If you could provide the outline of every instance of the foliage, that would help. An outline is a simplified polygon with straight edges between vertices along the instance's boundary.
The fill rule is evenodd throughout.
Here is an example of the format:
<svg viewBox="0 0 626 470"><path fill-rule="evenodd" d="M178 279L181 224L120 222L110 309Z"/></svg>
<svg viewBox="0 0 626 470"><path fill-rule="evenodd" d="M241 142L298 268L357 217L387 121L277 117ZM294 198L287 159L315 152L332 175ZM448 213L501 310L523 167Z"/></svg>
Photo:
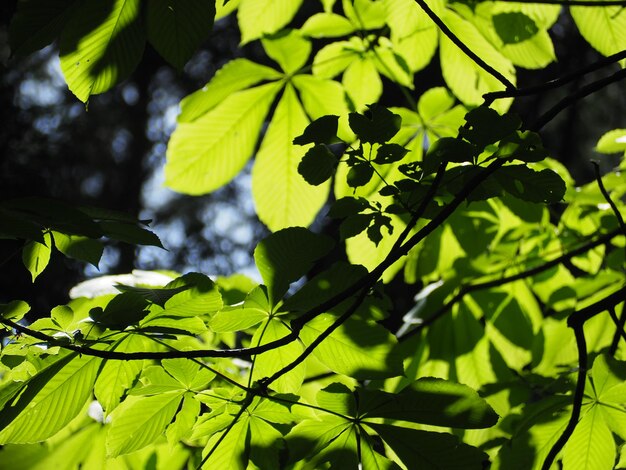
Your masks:
<svg viewBox="0 0 626 470"><path fill-rule="evenodd" d="M227 63L205 87L182 100L177 127L168 145L167 186L190 195L204 194L224 185L243 169L254 152L251 190L259 217L273 233L256 247L254 258L263 283L238 275L213 280L201 273L165 276L165 283L115 284L116 293L73 299L30 324L23 320L30 307L18 299L0 306L0 321L7 332L0 358L0 458L6 468L42 468L53 464L76 468L486 468L623 468L626 464L624 321L626 228L622 215L626 193L626 130L613 129L598 139L597 152L622 154L616 169L579 188L541 142L540 130L565 108L626 75L623 70L578 89L529 124L508 111L513 99L545 92L626 58L626 12L620 2L583 2L568 9L583 37L606 58L578 73L531 88L516 88L516 68L541 69L557 59L549 32L564 7L558 4L428 0L327 0L299 24L301 1L235 0L226 3L117 0L107 2L21 0L10 29L13 54L28 54L57 39L62 69L69 88L82 102L122 81L138 63L147 40L171 65L181 69L218 19L236 10L242 44L259 41L271 66L240 58ZM65 255L97 265L102 251L101 238L161 246L157 236L124 214L47 199L4 200L0 206L0 237L24 240L23 261L34 280L47 266L53 246ZM404 315L400 328L391 332L388 317L395 306L385 284L393 280L421 286L413 308ZM445 84L415 97L414 78L433 60L438 61ZM336 237L318 234L306 228L323 215L338 221ZM407 107L386 107L380 102L386 87L400 86ZM347 261L336 260L345 249Z"/></svg>

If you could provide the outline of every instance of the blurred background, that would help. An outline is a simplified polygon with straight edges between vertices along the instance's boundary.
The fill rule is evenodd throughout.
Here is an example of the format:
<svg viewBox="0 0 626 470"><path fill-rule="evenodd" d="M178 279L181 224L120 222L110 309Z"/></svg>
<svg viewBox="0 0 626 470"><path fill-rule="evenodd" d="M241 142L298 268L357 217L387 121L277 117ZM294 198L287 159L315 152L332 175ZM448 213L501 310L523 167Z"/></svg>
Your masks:
<svg viewBox="0 0 626 470"><path fill-rule="evenodd" d="M26 58L10 58L7 30L18 0L3 0L0 4L0 200L29 196L45 196L127 212L141 219L152 219L150 226L161 239L167 251L153 247L138 247L122 244L108 244L98 269L56 255L33 286L29 274L21 263L22 241L0 240L0 302L24 298L36 312L47 313L53 306L66 302L68 290L80 280L102 274L127 273L135 269L167 269L181 272L198 271L211 275L225 275L242 272L254 275L253 251L256 243L268 233L255 215L250 193L249 170L243 173L227 186L209 195L194 197L180 195L162 187L166 145L175 124L180 99L204 85L221 66L233 58L243 56L262 63L270 63L257 42L239 49L239 32L233 15L218 21L208 39L180 73L166 64L148 45L141 63L131 77L113 90L90 99L88 109L69 92L62 78L56 49L54 45ZM598 139L607 130L625 126L626 95L623 84L617 83L569 108L548 125L542 133L545 144L555 158L568 166L579 185L594 179L590 159L607 159L592 151ZM580 36L568 14L564 12L552 31L558 62L540 71L519 71L518 85L523 86L537 84L578 69L600 57ZM530 122L557 101L595 76L591 75L556 91L516 101L512 109ZM434 86L443 85L438 60L415 75L416 96ZM381 104L406 106L402 95L394 85L387 83ZM316 2L305 2L305 6L292 23L296 27L321 6ZM322 223L316 229L329 232L337 228ZM404 289L404 295L409 304L413 296Z"/></svg>

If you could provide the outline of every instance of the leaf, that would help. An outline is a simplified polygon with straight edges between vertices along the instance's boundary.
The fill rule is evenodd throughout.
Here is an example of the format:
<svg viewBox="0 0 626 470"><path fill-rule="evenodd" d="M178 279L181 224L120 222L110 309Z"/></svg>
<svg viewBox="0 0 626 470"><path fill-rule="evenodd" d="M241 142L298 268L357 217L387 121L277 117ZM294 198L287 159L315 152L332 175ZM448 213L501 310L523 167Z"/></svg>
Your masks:
<svg viewBox="0 0 626 470"><path fill-rule="evenodd" d="M120 284L116 284L115 287L119 292L132 292L144 298L151 303L164 307L165 303L173 296L189 288L189 286L181 286L174 288L143 287L131 286Z"/></svg>
<svg viewBox="0 0 626 470"><path fill-rule="evenodd" d="M168 147L165 171L166 185L172 189L183 193L196 195L208 193L226 184L243 168L253 152L264 119L274 98L282 85L272 83L250 89L233 93L208 112L192 122L181 122L172 135Z"/></svg>
<svg viewBox="0 0 626 470"><path fill-rule="evenodd" d="M17 3L17 10L11 20L9 31L9 43L12 56L26 56L52 43L60 33L70 13L75 0L22 0Z"/></svg>
<svg viewBox="0 0 626 470"><path fill-rule="evenodd" d="M130 75L141 59L145 42L145 35L140 15L140 0L115 0L111 2L80 2L64 27L59 46L62 71L70 90L83 102L87 102L90 96L104 92Z"/></svg>
<svg viewBox="0 0 626 470"><path fill-rule="evenodd" d="M467 125L459 130L460 136L477 145L480 149L484 149L487 145L498 141L513 134L521 125L521 119L515 115L511 114L500 115L497 111L484 106L480 106L468 112L465 117Z"/></svg>
<svg viewBox="0 0 626 470"><path fill-rule="evenodd" d="M447 427L470 429L493 427L498 421L498 416L483 398L479 396L477 392L465 385L435 378L421 378L397 393L393 394L375 390L357 389L360 414L363 418L381 418Z"/></svg>
<svg viewBox="0 0 626 470"><path fill-rule="evenodd" d="M225 64L203 88L185 97L180 103L181 111L178 117L178 123L192 122L206 114L218 105L230 95L265 80L276 80L281 78L281 73L269 67L258 64L244 58L237 58Z"/></svg>
<svg viewBox="0 0 626 470"><path fill-rule="evenodd" d="M302 0L242 0L239 7L237 16L240 30L241 30L241 43L244 44L261 37L265 34L269 34L274 33L290 22L300 7Z"/></svg>
<svg viewBox="0 0 626 470"><path fill-rule="evenodd" d="M535 23L531 18L520 12L508 12L496 14L492 16L493 25L498 35L502 40L505 45L510 44L516 44L528 40L538 33L539 29Z"/></svg>
<svg viewBox="0 0 626 470"><path fill-rule="evenodd" d="M157 235L152 232L137 225L133 224L115 221L102 221L98 223L104 234L104 235L112 239L131 244L163 247Z"/></svg>
<svg viewBox="0 0 626 470"><path fill-rule="evenodd" d="M145 447L151 444L164 433L166 427L172 420L183 398L184 391L171 391L147 397L129 396L111 414L111 424L107 434L106 447L107 456L111 458L130 453Z"/></svg>
<svg viewBox="0 0 626 470"><path fill-rule="evenodd" d="M423 170L425 175L433 174L438 170L442 162L456 162L460 163L467 162L472 162L478 152L475 146L459 138L444 137L434 142L426 155L423 162Z"/></svg>
<svg viewBox="0 0 626 470"><path fill-rule="evenodd" d="M55 247L66 256L75 259L87 262L97 267L103 252L104 246L99 242L89 238L76 235L69 235L58 232L52 232Z"/></svg>
<svg viewBox="0 0 626 470"><path fill-rule="evenodd" d="M52 244L51 234L47 231L44 235L45 244L34 241L27 242L22 251L22 260L24 265L31 274L33 283L44 270L48 264L50 259Z"/></svg>
<svg viewBox="0 0 626 470"><path fill-rule="evenodd" d="M611 470L614 466L616 455L616 446L611 431L603 419L601 409L597 406L591 406L591 408L582 418L578 423L574 431L563 450L563 464L564 468L575 470L591 469L598 470Z"/></svg>
<svg viewBox="0 0 626 470"><path fill-rule="evenodd" d="M192 429L202 408L200 402L194 399L192 393L188 393L184 395L183 403L180 410L177 414L174 422L168 426L166 433L167 440L171 447L180 442L184 439L188 439L191 435Z"/></svg>
<svg viewBox="0 0 626 470"><path fill-rule="evenodd" d="M269 469L276 468L280 468L279 461L279 449L283 444L282 434L272 426L262 419L252 416L249 421L250 449L250 460L256 464L260 468L265 468Z"/></svg>
<svg viewBox="0 0 626 470"><path fill-rule="evenodd" d="M193 0L182 2L174 2L170 0L152 0L146 4L146 26L148 39L161 56L180 71L199 46L208 36L212 26L215 13L215 2L203 0Z"/></svg>
<svg viewBox="0 0 626 470"><path fill-rule="evenodd" d="M298 30L287 30L267 37L262 40L263 46L268 56L279 64L279 65L286 73L291 74L295 73L306 63L311 51L311 44L309 40L303 38Z"/></svg>
<svg viewBox="0 0 626 470"><path fill-rule="evenodd" d="M0 304L0 318L11 320L17 322L21 320L24 316L24 315L30 311L30 306L25 302L21 300L14 300L6 304Z"/></svg>
<svg viewBox="0 0 626 470"><path fill-rule="evenodd" d="M287 290L291 282L295 281L307 273L316 261L328 253L333 248L333 243L330 238L315 234L302 227L292 227L273 233L258 244L254 252L254 258L258 269L264 282L268 288L269 305L274 306L282 297Z"/></svg>
<svg viewBox="0 0 626 470"><path fill-rule="evenodd" d="M370 225L373 219L373 214L368 213L366 214L358 214L350 215L340 224L340 239L345 240L358 235L367 229Z"/></svg>
<svg viewBox="0 0 626 470"><path fill-rule="evenodd" d="M293 144L300 145L305 145L310 143L317 144L331 144L337 142L338 116L329 115L318 118L306 126L302 134L293 139Z"/></svg>
<svg viewBox="0 0 626 470"><path fill-rule="evenodd" d="M317 13L309 17L300 29L301 33L306 36L317 38L338 37L348 35L354 31L354 26L343 16L330 12L326 12L324 13Z"/></svg>
<svg viewBox="0 0 626 470"><path fill-rule="evenodd" d="M348 319L319 344L312 354L332 371L358 379L368 379L394 377L403 374L402 360L395 350L396 339L384 328L376 324L358 319ZM316 338L330 327L337 317L329 314L324 314L317 317L303 327L300 337L306 345L310 345Z"/></svg>
<svg viewBox="0 0 626 470"><path fill-rule="evenodd" d="M161 361L162 367L184 387L189 390L199 389L203 390L207 388L207 384L215 377L215 373L203 367L196 362L183 358L177 358L175 359L165 359Z"/></svg>
<svg viewBox="0 0 626 470"><path fill-rule="evenodd" d="M0 443L29 443L42 441L52 436L67 425L83 408L90 396L101 360L93 357L70 354L44 369L27 382L17 398L7 406L6 404L0 412Z"/></svg>
<svg viewBox="0 0 626 470"><path fill-rule="evenodd" d="M372 165L368 162L359 162L351 167L347 175L347 184L351 187L355 188L366 185L371 179L374 173L374 169Z"/></svg>
<svg viewBox="0 0 626 470"><path fill-rule="evenodd" d="M518 198L526 201L538 203L553 203L561 201L565 193L565 183L557 173L548 169L537 171L531 169L523 165L511 165L501 168L494 176L498 183L503 187L505 191Z"/></svg>
<svg viewBox="0 0 626 470"><path fill-rule="evenodd" d="M443 78L448 86L458 99L468 106L479 106L482 102L482 96L486 93L504 89L504 85L487 72L481 68L444 35L440 33L440 59ZM447 10L444 21L454 35L470 47L473 52L491 66L501 73L511 82L515 85L515 71L512 63L483 37L475 26L449 10ZM510 106L511 100L499 100L494 105L495 109L503 112Z"/></svg>
<svg viewBox="0 0 626 470"><path fill-rule="evenodd" d="M349 118L349 122L352 129L362 142L367 143L378 143L382 144L388 142L399 130L401 126L401 119L399 115L393 113L387 109L373 104L365 114L350 113Z"/></svg>
<svg viewBox="0 0 626 470"><path fill-rule="evenodd" d="M606 56L613 54L626 49L626 12L622 6L607 6L609 7L597 8L571 7L569 10L580 33L597 51Z"/></svg>
<svg viewBox="0 0 626 470"><path fill-rule="evenodd" d="M480 470L484 468L488 458L487 454L474 447L460 442L456 436L450 434L430 432L405 428L400 428L386 424L368 424L368 426L375 430L384 441L393 451L407 468L471 469Z"/></svg>
<svg viewBox="0 0 626 470"><path fill-rule="evenodd" d="M249 424L250 418L244 414L229 430L221 440L224 431L220 431L212 435L209 440L203 451L203 458L211 449L213 451L204 464L205 468L212 469L246 470L247 458L247 451L249 444ZM233 416L230 421L234 420Z"/></svg>
<svg viewBox="0 0 626 470"><path fill-rule="evenodd" d="M357 403L355 400L355 394L345 385L341 383L335 382L318 391L316 395L316 401L318 406L322 408L344 416L357 417Z"/></svg>
<svg viewBox="0 0 626 470"><path fill-rule="evenodd" d="M90 310L89 315L96 323L108 328L122 330L129 326L137 323L148 314L147 308L148 304L146 299L132 292L126 292L113 297L103 310L101 307L95 307Z"/></svg>
<svg viewBox="0 0 626 470"><path fill-rule="evenodd" d="M382 81L373 60L366 58L358 58L347 65L347 67L342 78L342 83L356 110L361 111L371 104L378 102L382 94L383 88Z"/></svg>
<svg viewBox="0 0 626 470"><path fill-rule="evenodd" d="M252 191L258 216L273 232L291 226L307 226L312 223L317 213L327 199L329 185L310 186L298 172L298 167L305 150L292 144L294 137L301 133L307 124L308 120L292 86L288 84L274 114L257 155L252 172Z"/></svg>
<svg viewBox="0 0 626 470"><path fill-rule="evenodd" d="M396 162L401 160L409 151L399 144L391 143L380 145L377 151L376 156L373 161L378 164L387 164Z"/></svg>
<svg viewBox="0 0 626 470"><path fill-rule="evenodd" d="M602 135L597 144L595 150L601 153L609 154L621 152L626 152L626 129L614 129Z"/></svg>
<svg viewBox="0 0 626 470"><path fill-rule="evenodd" d="M323 413L319 419L310 419L304 420L299 423L287 434L286 438L287 446L289 450L289 458L290 462L296 462L310 456L315 456L333 440L338 436L351 427L351 423L345 419L331 414Z"/></svg>
<svg viewBox="0 0 626 470"><path fill-rule="evenodd" d="M217 285L206 276L199 273L189 273L166 285L167 288L175 288L184 285L189 286L189 288L174 295L165 302L163 315L179 317L205 316L212 312L220 310L223 306L222 298Z"/></svg>
<svg viewBox="0 0 626 470"><path fill-rule="evenodd" d="M265 377L269 377L294 361L305 349L299 341L295 341L270 350L255 356L252 380L257 381ZM287 336L291 331L281 320L274 318L265 321L258 327L251 340L251 344L260 346ZM281 393L297 393L304 380L306 369L305 364L301 363L269 385L272 390Z"/></svg>
<svg viewBox="0 0 626 470"><path fill-rule="evenodd" d="M95 383L94 392L99 403L107 414L117 407L120 402L121 398L132 386L144 366L144 361L125 361L105 360L100 370ZM134 352L146 350L146 340L140 336L134 335L128 335L113 347L112 350L120 352Z"/></svg>

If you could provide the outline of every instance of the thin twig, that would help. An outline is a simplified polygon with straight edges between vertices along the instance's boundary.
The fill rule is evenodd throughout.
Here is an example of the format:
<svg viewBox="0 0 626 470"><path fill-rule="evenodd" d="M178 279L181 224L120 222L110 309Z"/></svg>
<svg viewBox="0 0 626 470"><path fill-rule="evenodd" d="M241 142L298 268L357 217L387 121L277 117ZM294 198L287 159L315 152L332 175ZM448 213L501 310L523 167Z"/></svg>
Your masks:
<svg viewBox="0 0 626 470"><path fill-rule="evenodd" d="M454 305L462 300L467 295L473 292L502 286L509 283L528 278L541 273L566 261L576 256L584 253L602 244L606 243L619 234L619 230L613 230L613 231L603 235L568 252L552 260L540 265L512 275L489 281L467 285L462 287L456 295L442 306L433 314L424 320L413 329L398 338L401 342L413 336L436 321L449 311Z"/></svg>
<svg viewBox="0 0 626 470"><path fill-rule="evenodd" d="M626 59L626 50L624 50L600 59L585 67L542 84L519 89L505 90L487 93L482 97L485 101L485 105L489 105L497 99L529 96L543 93L553 89L558 88L578 79L592 72L596 71L613 64L621 60Z"/></svg>
<svg viewBox="0 0 626 470"><path fill-rule="evenodd" d="M585 388L588 357L584 332L584 327L582 323L573 326L578 352L578 371L575 392L574 392L572 413L569 422L561 435L553 445L545 459L542 466L542 470L549 470L559 453L572 435L579 420Z"/></svg>
<svg viewBox="0 0 626 470"><path fill-rule="evenodd" d="M594 93L611 84L626 78L626 69L622 69L617 72L607 77L600 79L585 86L573 93L567 96L561 100L540 117L530 129L537 132L558 115L563 110L589 95Z"/></svg>
<svg viewBox="0 0 626 470"><path fill-rule="evenodd" d="M616 327L616 330L610 347L609 352L612 356L615 356L619 342L620 337L626 341L626 333L624 330L624 320L626 320L625 310L623 310L620 318L617 317L614 306L608 309L608 312Z"/></svg>
<svg viewBox="0 0 626 470"><path fill-rule="evenodd" d="M615 203L611 198L603 183L598 163L594 161L590 162L593 164L595 172L596 180L601 193L611 208L617 220L622 233L626 236L626 225L620 211L619 210ZM626 244L624 248L625 252L625 258L626 256Z"/></svg>
<svg viewBox="0 0 626 470"><path fill-rule="evenodd" d="M502 74L488 64L476 54L456 36L428 5L425 0L415 0L416 2L422 9L439 28L444 35L452 42L477 65L492 76L497 80L504 85L507 90L515 89L515 86Z"/></svg>

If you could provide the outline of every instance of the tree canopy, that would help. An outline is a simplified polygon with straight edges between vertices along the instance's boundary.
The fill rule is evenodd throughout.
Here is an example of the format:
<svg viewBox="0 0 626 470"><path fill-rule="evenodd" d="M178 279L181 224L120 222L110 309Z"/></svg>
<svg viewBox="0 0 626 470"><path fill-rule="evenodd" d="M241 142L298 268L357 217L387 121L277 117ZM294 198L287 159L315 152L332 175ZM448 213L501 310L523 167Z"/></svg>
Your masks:
<svg viewBox="0 0 626 470"><path fill-rule="evenodd" d="M224 22L237 22L241 50L254 50L226 62L203 87L183 98L166 153L165 186L179 193L197 197L217 191L248 170L255 213L270 233L253 248L258 277L163 270L97 278L76 285L61 303L36 312L22 298L0 297L0 463L1 468L109 468L306 469L310 468L417 469L626 469L626 223L626 128L603 128L585 162L593 177L578 185L569 162L558 160L543 139L546 129L584 99L592 100L609 87L623 87L626 61L626 2L619 0L538 0L531 2L464 0L227 0L106 0L19 0L8 31L13 62L55 44L67 89L87 108L95 95L109 93L142 67L144 54L154 53L184 77L199 47L218 38L210 32ZM98 266L105 246L114 243L163 248L159 237L137 213L45 197L33 192L0 198L0 239L16 246L33 283L57 258L54 254ZM558 68L559 33L569 23L595 52L596 59L566 72ZM523 104L545 95L554 97L543 110Z"/></svg>

